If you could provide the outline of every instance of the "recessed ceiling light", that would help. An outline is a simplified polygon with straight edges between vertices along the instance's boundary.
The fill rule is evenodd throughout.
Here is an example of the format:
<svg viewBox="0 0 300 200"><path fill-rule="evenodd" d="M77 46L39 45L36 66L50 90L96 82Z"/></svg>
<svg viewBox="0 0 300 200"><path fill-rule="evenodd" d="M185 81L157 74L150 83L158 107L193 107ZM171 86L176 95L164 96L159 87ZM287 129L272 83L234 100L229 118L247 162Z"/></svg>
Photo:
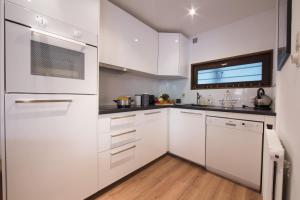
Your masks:
<svg viewBox="0 0 300 200"><path fill-rule="evenodd" d="M196 11L196 9L192 7L193 8L188 9L188 15L193 16L197 14Z"/></svg>

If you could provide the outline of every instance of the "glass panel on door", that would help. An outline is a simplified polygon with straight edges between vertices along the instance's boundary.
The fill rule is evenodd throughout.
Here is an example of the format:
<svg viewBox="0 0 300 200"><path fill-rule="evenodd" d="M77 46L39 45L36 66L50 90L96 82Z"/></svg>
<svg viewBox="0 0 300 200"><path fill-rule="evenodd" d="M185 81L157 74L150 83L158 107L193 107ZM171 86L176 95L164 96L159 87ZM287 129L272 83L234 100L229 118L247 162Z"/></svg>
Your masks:
<svg viewBox="0 0 300 200"><path fill-rule="evenodd" d="M34 75L54 77L67 78L84 80L85 74L85 69L84 65L85 61L85 57L84 53L77 51L56 46L36 41L31 40L31 74Z"/></svg>

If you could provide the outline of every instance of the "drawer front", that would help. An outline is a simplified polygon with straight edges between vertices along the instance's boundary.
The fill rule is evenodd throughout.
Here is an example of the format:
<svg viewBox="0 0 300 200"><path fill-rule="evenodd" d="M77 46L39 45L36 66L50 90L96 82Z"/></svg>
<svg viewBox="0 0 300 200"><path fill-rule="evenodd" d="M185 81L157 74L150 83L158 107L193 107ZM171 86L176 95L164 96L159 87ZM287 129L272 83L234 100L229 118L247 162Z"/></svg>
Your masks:
<svg viewBox="0 0 300 200"><path fill-rule="evenodd" d="M99 178L98 176L99 182L99 189L101 189L109 185L127 175L136 169L136 153L138 150L139 146L139 142L134 142L129 144L104 152L98 154Z"/></svg>
<svg viewBox="0 0 300 200"><path fill-rule="evenodd" d="M98 134L105 134L109 133L110 129L110 121L111 119L107 117L108 118L99 118L98 121L97 126L97 130Z"/></svg>
<svg viewBox="0 0 300 200"><path fill-rule="evenodd" d="M98 152L102 152L110 149L117 148L119 147L135 141L137 140L137 129L133 128L126 128L128 129L123 129L111 132L106 134L99 134L99 140L98 145L99 143Z"/></svg>
<svg viewBox="0 0 300 200"><path fill-rule="evenodd" d="M131 127L135 125L136 118L136 114L134 113L125 114L115 115L110 118L110 130L117 130L122 128Z"/></svg>

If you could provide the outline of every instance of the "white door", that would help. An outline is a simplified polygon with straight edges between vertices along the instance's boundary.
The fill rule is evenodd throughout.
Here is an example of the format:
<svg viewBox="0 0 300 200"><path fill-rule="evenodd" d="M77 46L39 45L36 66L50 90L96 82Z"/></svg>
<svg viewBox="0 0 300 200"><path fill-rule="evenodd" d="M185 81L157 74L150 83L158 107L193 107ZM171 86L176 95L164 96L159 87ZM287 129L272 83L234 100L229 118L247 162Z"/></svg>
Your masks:
<svg viewBox="0 0 300 200"><path fill-rule="evenodd" d="M167 152L167 139L168 135L167 120L167 110L150 110L144 112L143 120L141 124L141 126L139 130L141 137L141 151L139 152L140 156L139 162L141 166L142 165L146 164L152 161L161 156Z"/></svg>
<svg viewBox="0 0 300 200"><path fill-rule="evenodd" d="M84 45L61 39L54 38L44 33L41 33L24 26L9 22L6 22L6 92L15 93L19 92L24 93L61 93L84 94L97 94L97 48L88 45Z"/></svg>
<svg viewBox="0 0 300 200"><path fill-rule="evenodd" d="M40 95L13 94L5 96L6 138L7 189L8 200L73 200L81 200L91 195L97 191L97 138L96 134L97 112L97 97L93 95Z"/></svg>
<svg viewBox="0 0 300 200"><path fill-rule="evenodd" d="M177 33L159 33L159 46L158 67L158 74L161 75L175 75L175 76L179 75L179 66L180 46L180 35Z"/></svg>
<svg viewBox="0 0 300 200"><path fill-rule="evenodd" d="M201 111L190 110L180 109L170 109L170 114L169 137L169 148L170 152L174 154L194 162L201 165L205 165L205 112Z"/></svg>
<svg viewBox="0 0 300 200"><path fill-rule="evenodd" d="M143 23L128 13L106 0L101 0L100 25L100 61L104 63L147 73L157 74L158 39L158 32Z"/></svg>

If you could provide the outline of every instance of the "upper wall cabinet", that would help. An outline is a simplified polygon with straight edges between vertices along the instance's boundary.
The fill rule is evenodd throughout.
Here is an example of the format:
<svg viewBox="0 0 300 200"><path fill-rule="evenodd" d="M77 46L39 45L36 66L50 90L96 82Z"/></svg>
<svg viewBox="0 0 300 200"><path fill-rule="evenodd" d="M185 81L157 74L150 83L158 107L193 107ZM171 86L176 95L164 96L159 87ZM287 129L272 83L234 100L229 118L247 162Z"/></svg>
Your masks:
<svg viewBox="0 0 300 200"><path fill-rule="evenodd" d="M38 13L47 17L51 17L79 28L89 32L93 34L98 34L99 10L99 0L42 0L44 1L36 0L6 0L6 1L14 4L28 9Z"/></svg>
<svg viewBox="0 0 300 200"><path fill-rule="evenodd" d="M118 7L106 0L101 0L100 13L100 62L107 64L126 68L152 74L157 74L158 41L158 32L149 27Z"/></svg>
<svg viewBox="0 0 300 200"><path fill-rule="evenodd" d="M188 73L188 40L186 37L179 33L159 33L159 46L158 69L158 73L159 75L170 76L187 77Z"/></svg>

